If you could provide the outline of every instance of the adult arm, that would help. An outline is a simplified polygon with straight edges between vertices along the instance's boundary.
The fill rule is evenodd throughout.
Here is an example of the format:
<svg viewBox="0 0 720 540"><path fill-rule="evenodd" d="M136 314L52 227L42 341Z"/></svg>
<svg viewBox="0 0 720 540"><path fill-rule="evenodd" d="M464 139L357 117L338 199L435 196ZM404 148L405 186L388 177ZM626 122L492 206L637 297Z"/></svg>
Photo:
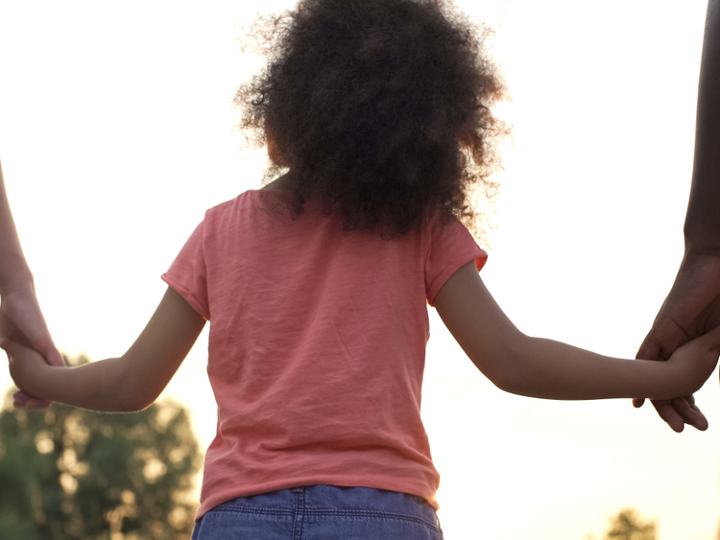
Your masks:
<svg viewBox="0 0 720 540"><path fill-rule="evenodd" d="M8 354L11 375L19 388L42 399L88 409L110 412L127 412L145 409L152 404L169 382L192 347L205 324L205 319L190 306L185 299L169 287L152 317L138 338L123 356L94 362L82 366L70 368L60 368L47 365L36 352L13 341L4 340L0 345Z"/></svg>
<svg viewBox="0 0 720 540"><path fill-rule="evenodd" d="M691 255L709 253L720 257L720 213L717 208L720 203L720 0L709 0L707 12L699 82L696 121L696 136L691 191L684 229L686 249Z"/></svg>
<svg viewBox="0 0 720 540"><path fill-rule="evenodd" d="M637 355L644 358L667 359L676 348L720 324L720 0L709 0L707 11L698 91L695 148L691 189L684 230L685 252L677 277L654 322L651 330L641 345ZM652 402L661 418L675 431L680 432L687 423L701 430L707 429L707 421L695 404L692 396L668 401L656 400ZM633 403L639 408L644 401L636 398Z"/></svg>
<svg viewBox="0 0 720 540"><path fill-rule="evenodd" d="M33 277L23 253L7 197L1 163L0 164L0 336L5 336L37 350L52 365L63 366L64 362L51 337L37 300L34 285ZM33 398L24 393L19 393L16 397L16 405L31 408L46 406L45 402Z"/></svg>
<svg viewBox="0 0 720 540"><path fill-rule="evenodd" d="M622 359L604 356L560 342L527 336L518 330L498 306L481 280L473 262L463 266L449 278L436 296L435 305L440 316L449 330L474 364L499 388L509 392L532 397L565 400L583 400L640 396L662 399L689 394L699 389L715 367L720 349L720 327L678 349L667 362Z"/></svg>
<svg viewBox="0 0 720 540"><path fill-rule="evenodd" d="M32 275L26 261L20 244L7 197L1 163L0 164L0 233L0 251L3 255L0 259L0 293L12 287L28 287L32 289Z"/></svg>

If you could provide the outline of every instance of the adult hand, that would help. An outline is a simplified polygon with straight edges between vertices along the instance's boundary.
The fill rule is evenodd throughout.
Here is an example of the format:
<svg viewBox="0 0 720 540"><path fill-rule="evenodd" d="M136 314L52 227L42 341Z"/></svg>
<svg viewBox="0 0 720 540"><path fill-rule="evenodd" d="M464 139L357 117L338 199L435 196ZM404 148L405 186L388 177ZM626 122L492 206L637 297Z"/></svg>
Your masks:
<svg viewBox="0 0 720 540"><path fill-rule="evenodd" d="M55 346L49 332L34 292L30 287L25 289L7 290L2 291L0 298L0 336L10 338L10 339L35 350L43 356L50 365L66 366L62 356ZM29 409L34 409L50 406L48 402L38 399L19 390L14 397L14 406Z"/></svg>
<svg viewBox="0 0 720 540"><path fill-rule="evenodd" d="M675 350L688 341L695 338L720 325L720 255L706 254L686 254L672 288L661 308L649 333L644 340L637 354L637 358L667 360ZM676 432L682 432L685 424L691 425L697 429L704 430L709 426L707 420L695 403L692 395L671 400L653 400L652 402L660 417ZM636 408L642 406L644 399L636 399L632 401Z"/></svg>

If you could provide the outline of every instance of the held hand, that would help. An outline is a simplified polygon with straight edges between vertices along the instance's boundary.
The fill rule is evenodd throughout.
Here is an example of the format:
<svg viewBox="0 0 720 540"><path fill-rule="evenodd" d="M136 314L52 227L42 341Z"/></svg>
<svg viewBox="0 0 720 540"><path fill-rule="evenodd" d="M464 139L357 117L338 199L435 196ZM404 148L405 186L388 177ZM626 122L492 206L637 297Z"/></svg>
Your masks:
<svg viewBox="0 0 720 540"><path fill-rule="evenodd" d="M710 255L686 255L672 289L658 314L651 330L644 340L637 354L637 358L666 360L677 348L720 324L720 256ZM653 400L652 402L660 417L676 432L683 432L684 424L688 424L700 430L705 430L708 426L707 420L695 403L692 395L671 400ZM636 408L642 406L644 400L638 399L632 401Z"/></svg>
<svg viewBox="0 0 720 540"><path fill-rule="evenodd" d="M31 393L38 387L38 382L49 369L53 369L48 364L43 356L33 349L24 346L16 342L6 338L0 338L0 346L7 354L9 362L10 375L15 383L21 390L25 390Z"/></svg>
<svg viewBox="0 0 720 540"><path fill-rule="evenodd" d="M667 362L676 367L679 381L687 381L690 394L699 390L716 367L720 353L720 325L705 334L687 343L675 350Z"/></svg>
<svg viewBox="0 0 720 540"><path fill-rule="evenodd" d="M50 365L65 366L63 358L55 346L48 330L34 293L29 291L4 291L2 295L2 301L0 305L0 336L8 338L16 342L36 350L45 357ZM16 392L14 406L20 408L33 409L47 407L50 403L36 398L24 392Z"/></svg>

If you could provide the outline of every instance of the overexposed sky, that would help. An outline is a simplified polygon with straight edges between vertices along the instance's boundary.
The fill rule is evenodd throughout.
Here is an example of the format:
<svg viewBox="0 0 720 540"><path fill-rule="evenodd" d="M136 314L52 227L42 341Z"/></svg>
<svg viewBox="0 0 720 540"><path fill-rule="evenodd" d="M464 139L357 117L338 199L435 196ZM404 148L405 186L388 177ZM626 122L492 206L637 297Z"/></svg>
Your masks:
<svg viewBox="0 0 720 540"><path fill-rule="evenodd" d="M259 184L263 152L239 154L230 104L235 88L260 64L239 54L236 27L260 8L245 2L5 2L0 3L0 153L12 208L48 323L60 350L99 359L122 354L143 328L166 288L159 278L208 208ZM694 0L611 0L601 3L578 0L458 0L463 9L490 19L497 28L493 51L503 65L513 99L501 112L514 126L514 145L508 149L491 255L482 277L504 310L525 333L566 341L608 355L633 357L672 282L682 255L682 228L691 172L697 78L706 1ZM637 412L627 400L561 403L502 394L466 358L432 310L423 412L441 479L439 515L448 540L494 539L575 540L604 533L607 516L634 505L646 517L659 519L661 540L712 540L720 517L720 403L716 374L696 396L711 423L709 432L672 433L647 405ZM210 444L215 428L214 403L204 371L206 339L203 335L166 391L192 409L195 427L203 445ZM260 5L264 12L295 4L280 0ZM6 370L0 370L0 389L11 384Z"/></svg>

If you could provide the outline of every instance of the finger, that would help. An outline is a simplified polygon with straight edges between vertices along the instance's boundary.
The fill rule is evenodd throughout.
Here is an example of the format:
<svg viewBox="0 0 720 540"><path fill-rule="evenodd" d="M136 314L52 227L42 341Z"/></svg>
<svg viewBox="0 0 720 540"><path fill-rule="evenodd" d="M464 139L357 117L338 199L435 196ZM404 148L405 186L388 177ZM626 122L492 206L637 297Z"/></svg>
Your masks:
<svg viewBox="0 0 720 540"><path fill-rule="evenodd" d="M53 366L62 367L66 367L65 361L62 355L54 345L51 341L50 344L50 348L42 349L37 349L45 358L49 365Z"/></svg>
<svg viewBox="0 0 720 540"><path fill-rule="evenodd" d="M45 359L50 366L67 367L64 358L57 348L50 342L50 349L40 350L41 349L36 349ZM9 355L13 355L12 351L16 351L21 350L18 348L26 346L22 344L6 338L0 338L0 348L4 349ZM12 350L3 346L2 343L5 340L13 344L10 346ZM30 344L27 348L33 348Z"/></svg>
<svg viewBox="0 0 720 540"><path fill-rule="evenodd" d="M52 403L30 395L20 389L14 395L14 402L13 404L15 408L22 408L29 410L41 408L45 408L51 405Z"/></svg>
<svg viewBox="0 0 720 540"><path fill-rule="evenodd" d="M706 418L694 403L694 399L686 397L680 397L672 400L673 407L678 414L682 419L684 423L692 426L701 431L707 430L708 426L708 422Z"/></svg>
<svg viewBox="0 0 720 540"><path fill-rule="evenodd" d="M32 410L50 407L51 403L44 400L38 398L30 397L30 399L25 403L24 408L27 410Z"/></svg>
<svg viewBox="0 0 720 540"><path fill-rule="evenodd" d="M636 355L637 359L655 360L660 358L661 348L652 331L652 329L647 335L641 344Z"/></svg>
<svg viewBox="0 0 720 540"><path fill-rule="evenodd" d="M672 430L678 433L682 432L684 429L684 423L683 419L674 408L670 400L651 400L652 403L658 414L668 425Z"/></svg>
<svg viewBox="0 0 720 540"><path fill-rule="evenodd" d="M718 326L713 329L699 337L697 341L709 350L717 350L720 346L720 326Z"/></svg>
<svg viewBox="0 0 720 540"><path fill-rule="evenodd" d="M17 391L14 395L14 402L13 404L15 408L23 408L25 404L28 400L30 396L28 396L25 392L21 391Z"/></svg>
<svg viewBox="0 0 720 540"><path fill-rule="evenodd" d="M47 351L51 351L54 347L53 341L35 295L31 294L29 296L15 300L13 304L5 310L7 317L11 319L15 327L27 341L28 345L39 352ZM11 313L7 313L8 309Z"/></svg>
<svg viewBox="0 0 720 540"><path fill-rule="evenodd" d="M41 328L32 327L23 334L16 336L12 335L13 338L18 337L20 343L38 351L46 360L50 366L66 367L61 353L56 348L43 319Z"/></svg>

